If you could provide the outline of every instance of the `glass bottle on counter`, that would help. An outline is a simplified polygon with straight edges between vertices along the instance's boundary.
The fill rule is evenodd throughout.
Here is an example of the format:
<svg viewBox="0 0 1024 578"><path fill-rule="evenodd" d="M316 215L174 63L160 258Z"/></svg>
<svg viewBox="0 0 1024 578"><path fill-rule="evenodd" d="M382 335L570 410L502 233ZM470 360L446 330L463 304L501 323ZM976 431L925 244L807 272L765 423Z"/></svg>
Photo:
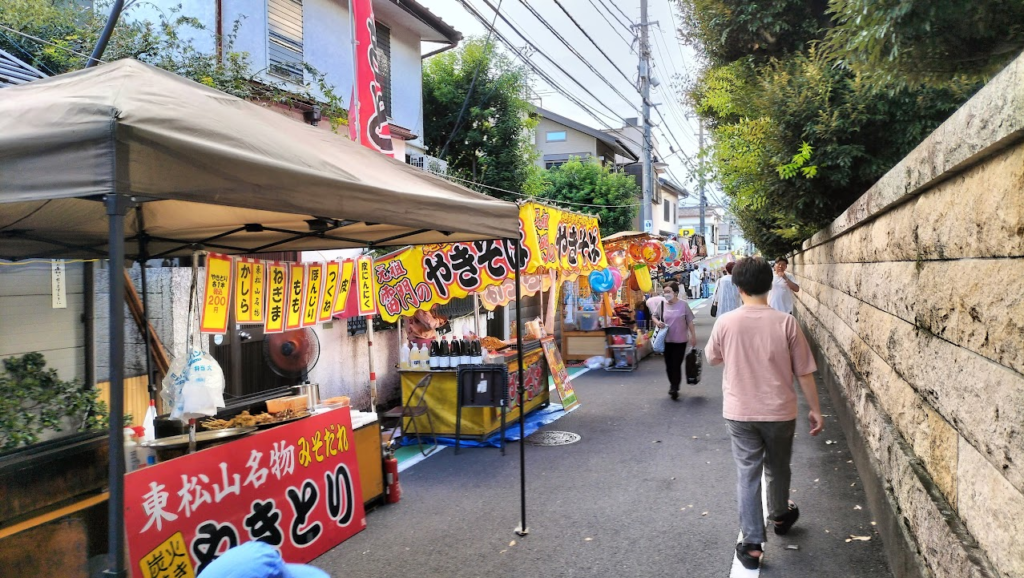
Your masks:
<svg viewBox="0 0 1024 578"><path fill-rule="evenodd" d="M453 335L453 337L450 348L450 363L451 367L455 368L459 366L461 362L461 345L460 340Z"/></svg>
<svg viewBox="0 0 1024 578"><path fill-rule="evenodd" d="M447 336L443 336L439 348L439 368L446 369L451 367L450 360L450 354L451 352Z"/></svg>
<svg viewBox="0 0 1024 578"><path fill-rule="evenodd" d="M440 360L440 347L438 342L436 339L431 341L431 344L429 350L429 361L428 365L430 370L435 370L439 368Z"/></svg>
<svg viewBox="0 0 1024 578"><path fill-rule="evenodd" d="M460 343L460 364L468 364L472 363L471 356L471 341L467 339L464 335Z"/></svg>
<svg viewBox="0 0 1024 578"><path fill-rule="evenodd" d="M471 363L476 364L483 364L483 359L481 343L479 340L475 339L471 343L470 347L471 349Z"/></svg>

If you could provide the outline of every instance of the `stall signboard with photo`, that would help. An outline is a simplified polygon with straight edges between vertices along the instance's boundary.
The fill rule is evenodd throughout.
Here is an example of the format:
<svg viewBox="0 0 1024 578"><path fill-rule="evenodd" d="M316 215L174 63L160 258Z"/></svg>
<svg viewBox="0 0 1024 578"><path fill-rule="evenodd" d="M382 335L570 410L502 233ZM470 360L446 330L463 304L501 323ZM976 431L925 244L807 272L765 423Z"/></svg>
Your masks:
<svg viewBox="0 0 1024 578"><path fill-rule="evenodd" d="M541 343L556 390L560 398L565 411L569 411L580 404L571 383L563 361L552 336L542 339Z"/></svg>
<svg viewBox="0 0 1024 578"><path fill-rule="evenodd" d="M523 355L525 400L527 404L542 394L549 387L544 378L545 374L543 364L539 363L544 351L538 349ZM519 407L523 402L518 395L519 376L518 372L519 366L518 360L514 359L507 362L508 380L508 405L510 409Z"/></svg>
<svg viewBox="0 0 1024 578"><path fill-rule="evenodd" d="M130 558L133 575L148 578L199 575L215 558L240 543L259 540L278 548L288 562L307 563L366 527L354 437L349 408L339 408L221 445L132 472L125 476L125 518Z"/></svg>

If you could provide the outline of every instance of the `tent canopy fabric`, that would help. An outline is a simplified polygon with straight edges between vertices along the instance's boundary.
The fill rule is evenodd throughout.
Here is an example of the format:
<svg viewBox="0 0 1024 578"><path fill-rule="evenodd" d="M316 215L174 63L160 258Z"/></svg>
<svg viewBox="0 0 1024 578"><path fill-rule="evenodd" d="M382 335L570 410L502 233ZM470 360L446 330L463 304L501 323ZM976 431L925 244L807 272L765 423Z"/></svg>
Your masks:
<svg viewBox="0 0 1024 578"><path fill-rule="evenodd" d="M260 252L425 244L519 237L518 206L461 187L336 135L296 121L262 107L134 60L125 60L0 91L0 258L106 256L109 228L102 196L114 193L131 195L139 205L125 220L126 254L137 256L139 235L144 231L149 256L185 256L200 244L203 248L229 254Z"/></svg>

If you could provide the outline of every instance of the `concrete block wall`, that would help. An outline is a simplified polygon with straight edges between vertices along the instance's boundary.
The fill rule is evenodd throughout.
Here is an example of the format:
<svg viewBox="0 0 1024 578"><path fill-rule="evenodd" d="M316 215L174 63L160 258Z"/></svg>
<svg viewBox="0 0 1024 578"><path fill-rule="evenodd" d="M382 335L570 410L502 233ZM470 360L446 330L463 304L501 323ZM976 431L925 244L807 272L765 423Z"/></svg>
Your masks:
<svg viewBox="0 0 1024 578"><path fill-rule="evenodd" d="M1024 82L1024 59L1017 59L834 222L803 245L789 260L798 284L796 313L814 347L844 430L855 446L855 463L864 479L895 576L975 577L1024 577L1024 342Z"/></svg>

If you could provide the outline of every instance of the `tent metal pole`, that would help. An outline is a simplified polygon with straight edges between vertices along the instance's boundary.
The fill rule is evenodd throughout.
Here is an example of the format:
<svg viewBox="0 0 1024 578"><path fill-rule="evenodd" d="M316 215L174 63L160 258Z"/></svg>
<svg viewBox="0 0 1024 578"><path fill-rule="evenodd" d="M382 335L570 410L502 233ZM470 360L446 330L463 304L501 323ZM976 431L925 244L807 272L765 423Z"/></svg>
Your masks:
<svg viewBox="0 0 1024 578"><path fill-rule="evenodd" d="M125 288L123 271L125 262L124 221L130 202L128 197L117 194L109 194L105 199L108 217L109 235L109 283L110 287L109 306L109 372L110 384L109 407L109 439L108 568L103 575L109 578L127 578L124 522L124 486L125 460L123 440L124 390L124 315Z"/></svg>
<svg viewBox="0 0 1024 578"><path fill-rule="evenodd" d="M517 391L520 408L519 424L520 434L520 474L521 496L521 522L514 532L518 535L525 536L529 532L526 522L526 485L525 462L525 416L526 410L525 391L525 373L524 364L521 309L521 266L520 239L516 237L513 241L513 264L515 276L515 291L516 303L515 307L516 321L516 337L518 386Z"/></svg>
<svg viewBox="0 0 1024 578"><path fill-rule="evenodd" d="M157 386L153 366L152 343L149 327L148 288L146 265L148 258L147 237L144 230L142 207L138 206L136 210L139 232L138 242L139 246L139 253L140 275L143 311L142 312L146 357L147 382L150 400L156 400Z"/></svg>

